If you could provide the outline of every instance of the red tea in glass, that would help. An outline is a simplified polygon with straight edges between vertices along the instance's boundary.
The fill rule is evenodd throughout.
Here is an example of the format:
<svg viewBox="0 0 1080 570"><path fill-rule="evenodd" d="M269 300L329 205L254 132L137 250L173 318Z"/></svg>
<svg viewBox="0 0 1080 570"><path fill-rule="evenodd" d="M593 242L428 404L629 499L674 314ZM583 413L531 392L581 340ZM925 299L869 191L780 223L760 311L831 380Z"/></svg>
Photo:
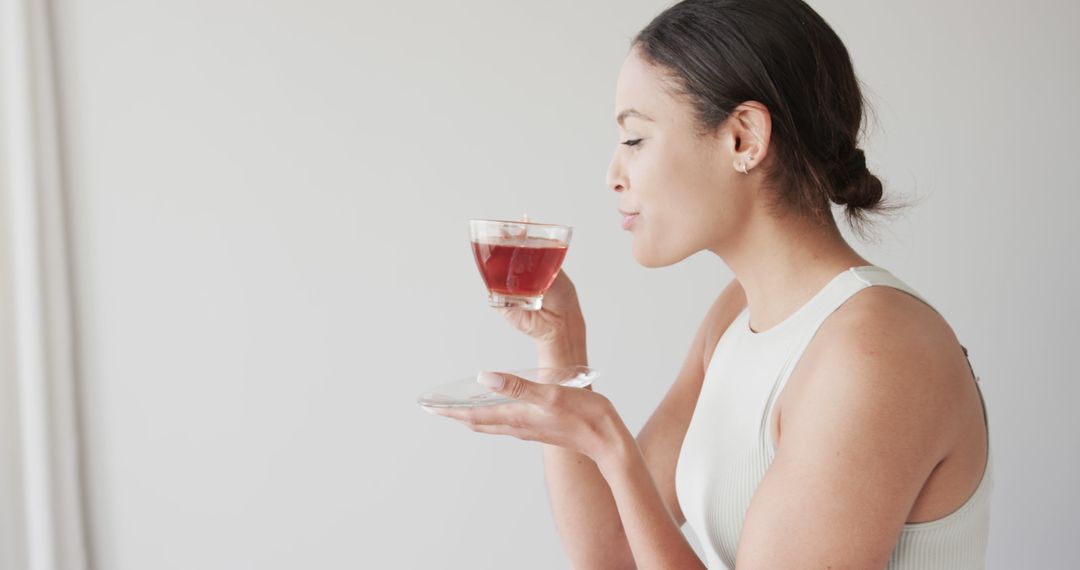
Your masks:
<svg viewBox="0 0 1080 570"><path fill-rule="evenodd" d="M506 295L531 296L541 295L551 285L568 249L564 246L520 245L498 245L473 242L473 250L477 265L489 290Z"/></svg>
<svg viewBox="0 0 1080 570"><path fill-rule="evenodd" d="M543 293L551 286L566 256L571 227L527 222L511 222L492 220L471 220L472 246L475 261L489 292L489 304L494 307L516 307L534 310L541 309Z"/></svg>

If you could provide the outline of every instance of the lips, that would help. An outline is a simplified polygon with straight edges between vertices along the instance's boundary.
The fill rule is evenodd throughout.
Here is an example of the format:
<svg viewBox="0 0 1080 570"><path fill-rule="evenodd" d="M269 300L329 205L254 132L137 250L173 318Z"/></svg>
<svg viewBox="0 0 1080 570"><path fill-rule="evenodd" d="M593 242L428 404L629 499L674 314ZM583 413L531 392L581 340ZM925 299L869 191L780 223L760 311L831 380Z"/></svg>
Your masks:
<svg viewBox="0 0 1080 570"><path fill-rule="evenodd" d="M628 212L620 209L619 211L623 218L621 225L622 229L627 230L631 227L633 223L639 215L639 212Z"/></svg>

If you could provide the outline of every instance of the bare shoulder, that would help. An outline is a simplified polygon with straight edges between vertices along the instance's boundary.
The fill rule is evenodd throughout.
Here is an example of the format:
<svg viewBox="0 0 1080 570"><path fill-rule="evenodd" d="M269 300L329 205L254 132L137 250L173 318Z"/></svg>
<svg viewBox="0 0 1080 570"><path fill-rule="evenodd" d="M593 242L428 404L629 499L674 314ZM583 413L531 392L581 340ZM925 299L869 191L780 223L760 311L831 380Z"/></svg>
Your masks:
<svg viewBox="0 0 1080 570"><path fill-rule="evenodd" d="M831 360L858 367L868 367L879 372L895 371L898 378L907 378L909 382L924 382L927 388L943 388L942 377L957 378L965 386L967 366L963 350L952 328L940 314L920 299L893 287L875 286L859 291L838 308L823 324L814 342L820 341L821 349L838 350L845 358Z"/></svg>
<svg viewBox="0 0 1080 570"><path fill-rule="evenodd" d="M876 419L860 428L885 430L897 438L921 438L923 443L933 442L937 447L931 454L939 460L947 454L961 434L964 424L962 416L952 412L971 403L973 387L963 350L951 327L940 314L919 299L892 287L874 286L858 292L826 319L798 365L800 397L793 399L802 402L829 400L872 412ZM788 406L783 415L796 414L801 405ZM900 425L911 427L908 431L894 429Z"/></svg>

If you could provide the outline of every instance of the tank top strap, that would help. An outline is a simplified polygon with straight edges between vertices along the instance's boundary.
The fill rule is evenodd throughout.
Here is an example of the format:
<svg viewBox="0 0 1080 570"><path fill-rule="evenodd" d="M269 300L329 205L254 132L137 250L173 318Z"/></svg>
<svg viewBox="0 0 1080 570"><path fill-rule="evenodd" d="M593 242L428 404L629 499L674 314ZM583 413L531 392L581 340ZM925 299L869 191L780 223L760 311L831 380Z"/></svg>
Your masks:
<svg viewBox="0 0 1080 570"><path fill-rule="evenodd" d="M848 269L852 274L867 286L879 285L888 286L901 290L920 300L936 312L941 313L933 305L908 285L883 268L872 266L865 266ZM974 380L979 383L980 379L975 372L971 363L968 349L962 344L960 345Z"/></svg>
<svg viewBox="0 0 1080 570"><path fill-rule="evenodd" d="M848 270L855 278L866 286L888 286L902 291L912 296L921 301L936 312L938 312L936 308L928 301L911 287L887 270L883 268L875 266L863 266L861 267L853 267Z"/></svg>
<svg viewBox="0 0 1080 570"><path fill-rule="evenodd" d="M821 297L802 325L800 345L808 344L825 320L856 293L871 286L888 286L904 292L916 298L937 312L937 309L911 287L896 277L886 269L876 266L850 267L835 279Z"/></svg>

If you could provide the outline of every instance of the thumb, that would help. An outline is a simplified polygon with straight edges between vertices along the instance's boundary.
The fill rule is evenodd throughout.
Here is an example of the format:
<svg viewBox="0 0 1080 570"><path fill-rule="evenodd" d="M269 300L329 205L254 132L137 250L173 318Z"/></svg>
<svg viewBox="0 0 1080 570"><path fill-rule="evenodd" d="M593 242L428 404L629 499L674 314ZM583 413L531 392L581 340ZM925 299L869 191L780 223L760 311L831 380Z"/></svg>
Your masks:
<svg viewBox="0 0 1080 570"><path fill-rule="evenodd" d="M538 401L541 396L541 385L511 374L483 371L478 374L477 379L478 383L487 387L492 391L516 400L531 402Z"/></svg>

